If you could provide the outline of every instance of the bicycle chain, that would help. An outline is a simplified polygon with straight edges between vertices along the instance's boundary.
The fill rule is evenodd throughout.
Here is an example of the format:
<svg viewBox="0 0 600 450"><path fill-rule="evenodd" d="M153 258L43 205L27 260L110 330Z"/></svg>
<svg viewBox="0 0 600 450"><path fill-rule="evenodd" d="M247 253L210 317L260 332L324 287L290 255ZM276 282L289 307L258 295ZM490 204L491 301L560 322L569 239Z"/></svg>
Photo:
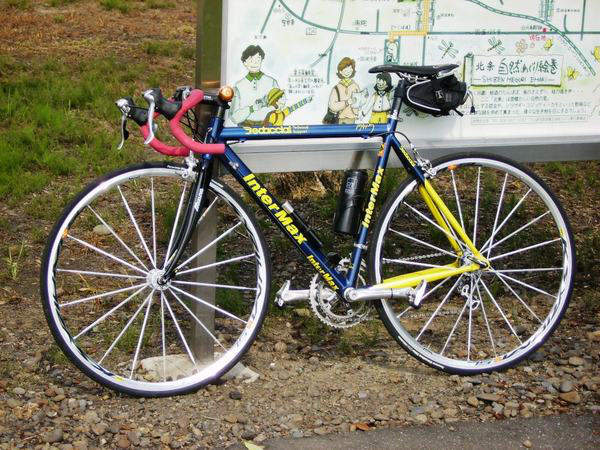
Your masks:
<svg viewBox="0 0 600 450"><path fill-rule="evenodd" d="M415 261L421 259L428 259L440 256L442 256L446 255L446 254L442 252L437 252L439 253L435 253L426 255L421 255L419 256L402 258L403 260L408 261Z"/></svg>

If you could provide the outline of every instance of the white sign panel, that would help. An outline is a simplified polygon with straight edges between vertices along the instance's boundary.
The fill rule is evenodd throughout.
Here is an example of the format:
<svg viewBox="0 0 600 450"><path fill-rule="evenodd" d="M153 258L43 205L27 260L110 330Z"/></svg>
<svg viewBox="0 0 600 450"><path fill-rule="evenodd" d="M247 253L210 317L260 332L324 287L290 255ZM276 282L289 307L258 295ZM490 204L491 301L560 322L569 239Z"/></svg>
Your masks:
<svg viewBox="0 0 600 450"><path fill-rule="evenodd" d="M472 85L477 114L434 118L404 107L401 129L418 141L432 142L436 140L459 143L475 139L537 137L600 136L600 0L253 0L225 0L222 81L235 86L236 98L228 118L227 126L282 126L326 123L332 120L341 123L385 123L390 107L390 76L367 73L370 67L386 63L409 65L458 64L456 75Z"/></svg>

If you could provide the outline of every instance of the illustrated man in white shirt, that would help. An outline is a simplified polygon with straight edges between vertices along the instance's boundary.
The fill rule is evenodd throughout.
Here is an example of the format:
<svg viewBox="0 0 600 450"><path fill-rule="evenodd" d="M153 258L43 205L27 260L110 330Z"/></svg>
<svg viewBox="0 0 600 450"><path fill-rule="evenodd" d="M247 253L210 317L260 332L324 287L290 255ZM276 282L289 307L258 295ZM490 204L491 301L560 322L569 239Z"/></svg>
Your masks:
<svg viewBox="0 0 600 450"><path fill-rule="evenodd" d="M261 127L266 116L270 109L267 100L267 96L271 89L278 87L277 81L273 78L265 74L260 70L265 56L263 49L257 45L250 45L242 53L241 60L248 71L247 75L236 83L234 87L234 95L230 112L230 117L233 122L239 126L246 127Z"/></svg>

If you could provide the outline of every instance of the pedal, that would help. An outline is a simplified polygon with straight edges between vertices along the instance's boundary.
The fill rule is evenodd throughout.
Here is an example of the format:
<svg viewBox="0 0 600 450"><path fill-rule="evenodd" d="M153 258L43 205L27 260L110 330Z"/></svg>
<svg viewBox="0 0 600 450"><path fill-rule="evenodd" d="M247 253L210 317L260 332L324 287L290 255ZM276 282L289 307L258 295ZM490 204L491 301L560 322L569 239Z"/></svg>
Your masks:
<svg viewBox="0 0 600 450"><path fill-rule="evenodd" d="M420 308L422 301L424 297L427 286L427 283L424 279L413 291L409 297L408 301L411 306L416 309Z"/></svg>
<svg viewBox="0 0 600 450"><path fill-rule="evenodd" d="M277 292L275 298L275 302L278 307L282 308L288 304L300 302L309 300L310 296L310 290L294 290L290 289L291 281L287 280Z"/></svg>

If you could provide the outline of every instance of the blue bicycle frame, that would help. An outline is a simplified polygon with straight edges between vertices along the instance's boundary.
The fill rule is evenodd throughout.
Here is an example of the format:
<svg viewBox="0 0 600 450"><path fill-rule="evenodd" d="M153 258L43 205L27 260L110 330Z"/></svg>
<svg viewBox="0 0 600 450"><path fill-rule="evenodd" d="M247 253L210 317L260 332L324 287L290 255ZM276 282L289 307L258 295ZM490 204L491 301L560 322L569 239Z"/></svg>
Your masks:
<svg viewBox="0 0 600 450"><path fill-rule="evenodd" d="M332 290L342 297L346 289L356 287L361 260L366 247L369 228L391 149L393 149L408 172L421 182L425 180L423 172L402 146L395 135L398 122L397 113L392 113L387 124L327 125L260 127L224 127L222 118L216 116L212 120L208 141L226 144L225 154L217 156L228 170L242 185L269 217L297 247L321 276ZM288 214L282 205L260 180L244 163L228 144L253 140L325 138L329 137L346 138L359 137L363 138L382 137L382 143L375 166L367 200L355 240L352 256L352 268L346 277L329 264L328 260L314 240L304 234L302 224L297 223L292 215ZM401 102L397 101L392 111L399 111ZM204 155L205 161L211 159L213 155Z"/></svg>

